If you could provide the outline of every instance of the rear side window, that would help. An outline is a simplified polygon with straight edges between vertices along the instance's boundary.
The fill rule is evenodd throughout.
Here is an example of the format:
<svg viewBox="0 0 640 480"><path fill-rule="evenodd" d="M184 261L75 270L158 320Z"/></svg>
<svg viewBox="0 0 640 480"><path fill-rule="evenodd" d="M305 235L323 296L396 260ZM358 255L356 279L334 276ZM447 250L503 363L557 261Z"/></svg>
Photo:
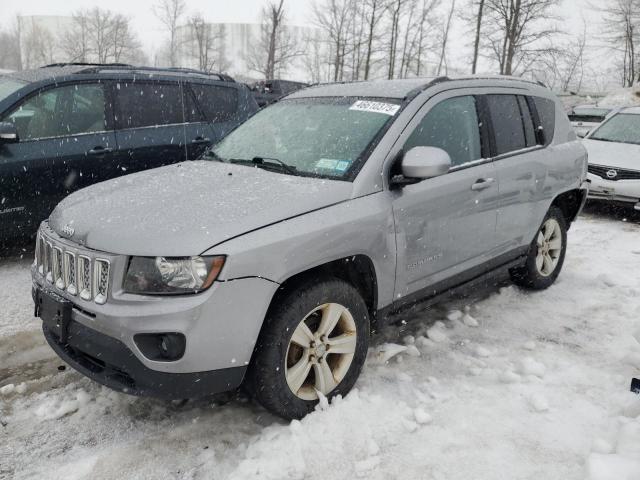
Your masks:
<svg viewBox="0 0 640 480"><path fill-rule="evenodd" d="M201 110L209 121L214 123L225 122L233 119L238 107L238 92L236 88L213 85L197 84L192 84L191 86Z"/></svg>
<svg viewBox="0 0 640 480"><path fill-rule="evenodd" d="M542 127L544 134L544 145L547 146L552 142L555 131L555 102L549 99L540 97L530 97L533 99L539 119L540 126Z"/></svg>
<svg viewBox="0 0 640 480"><path fill-rule="evenodd" d="M116 86L117 123L122 129L158 126L183 123L183 105L180 84L157 84L137 82L119 82Z"/></svg>
<svg viewBox="0 0 640 480"><path fill-rule="evenodd" d="M417 146L431 146L441 148L449 154L453 166L461 165L482 158L478 114L477 114L475 98L471 96L463 96L445 100L433 107L424 117L416 128L411 134L404 146L404 151Z"/></svg>
<svg viewBox="0 0 640 480"><path fill-rule="evenodd" d="M496 154L500 155L524 148L527 146L521 111L517 97L513 95L504 94L506 95L487 95L487 100L496 143Z"/></svg>

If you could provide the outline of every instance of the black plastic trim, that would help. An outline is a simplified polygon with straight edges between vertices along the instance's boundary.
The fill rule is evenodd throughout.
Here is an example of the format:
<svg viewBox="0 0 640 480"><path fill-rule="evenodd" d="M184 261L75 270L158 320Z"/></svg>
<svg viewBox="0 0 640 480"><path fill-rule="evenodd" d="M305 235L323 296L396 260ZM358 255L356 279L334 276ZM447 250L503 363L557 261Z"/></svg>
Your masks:
<svg viewBox="0 0 640 480"><path fill-rule="evenodd" d="M457 295L462 294L477 286L493 282L502 277L507 278L509 269L523 266L529 246L523 246L506 253L492 260L450 278L425 287L402 298L383 308L378 310L376 317L378 320L377 327L387 324L391 324L403 319L408 313L417 310L423 309Z"/></svg>
<svg viewBox="0 0 640 480"><path fill-rule="evenodd" d="M233 390L240 386L247 370L246 366L191 373L169 373L153 370L142 364L128 347L118 340L101 333L72 320L68 327L68 338L66 343L61 342L59 338L43 324L44 336L51 347L65 362L82 374L101 384L118 391L132 395L154 397L164 399L179 399L196 398Z"/></svg>

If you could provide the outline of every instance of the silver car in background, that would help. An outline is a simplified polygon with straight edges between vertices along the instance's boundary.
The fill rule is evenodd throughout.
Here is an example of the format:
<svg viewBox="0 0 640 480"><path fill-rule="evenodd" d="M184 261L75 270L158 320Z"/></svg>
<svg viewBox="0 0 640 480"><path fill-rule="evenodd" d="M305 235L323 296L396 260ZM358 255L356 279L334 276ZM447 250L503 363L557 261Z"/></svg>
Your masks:
<svg viewBox="0 0 640 480"><path fill-rule="evenodd" d="M622 109L610 117L583 141L589 155L588 178L590 182L589 198L619 203L632 207L636 210L640 210L640 107L631 107Z"/></svg>
<svg viewBox="0 0 640 480"><path fill-rule="evenodd" d="M393 80L322 85L299 91L254 115L198 161L185 162L97 184L66 197L40 229L33 269L33 296L47 342L70 365L92 379L123 392L167 398L191 398L234 389L242 384L267 409L286 418L299 418L314 409L320 398L349 393L365 361L371 332L451 294L508 275L523 288L544 289L553 283L561 270L567 246L567 231L586 199L586 155L557 99L546 88L520 79L473 77Z"/></svg>

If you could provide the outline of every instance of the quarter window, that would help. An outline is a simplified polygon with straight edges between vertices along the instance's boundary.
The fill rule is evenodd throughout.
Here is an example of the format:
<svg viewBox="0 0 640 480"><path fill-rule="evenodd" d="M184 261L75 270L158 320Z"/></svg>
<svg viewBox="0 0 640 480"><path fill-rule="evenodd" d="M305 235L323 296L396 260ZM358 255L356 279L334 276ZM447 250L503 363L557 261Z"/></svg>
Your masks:
<svg viewBox="0 0 640 480"><path fill-rule="evenodd" d="M195 94L197 101L205 115L208 121L215 123L224 122L228 121L232 119L237 109L238 97L238 93L236 88L213 85L193 84L191 86Z"/></svg>
<svg viewBox="0 0 640 480"><path fill-rule="evenodd" d="M496 143L496 155L502 155L517 150L525 148L527 144L523 125L522 116L516 95L487 95L488 106Z"/></svg>
<svg viewBox="0 0 640 480"><path fill-rule="evenodd" d="M28 140L57 137L105 131L106 125L104 90L101 85L93 84L77 84L46 90L30 97L6 117L5 121L14 122L21 140Z"/></svg>
<svg viewBox="0 0 640 480"><path fill-rule="evenodd" d="M156 84L136 82L120 82L116 84L117 123L121 129L180 124L184 122L183 111L184 107L180 84Z"/></svg>
<svg viewBox="0 0 640 480"><path fill-rule="evenodd" d="M475 98L471 96L463 96L445 100L433 107L424 117L420 123L412 133L404 146L405 152L416 146L429 146L441 148L449 154L453 166L461 165L482 158L480 130Z"/></svg>
<svg viewBox="0 0 640 480"><path fill-rule="evenodd" d="M544 142L545 146L550 144L553 140L555 129L555 101L541 97L532 97L533 99L544 135Z"/></svg>

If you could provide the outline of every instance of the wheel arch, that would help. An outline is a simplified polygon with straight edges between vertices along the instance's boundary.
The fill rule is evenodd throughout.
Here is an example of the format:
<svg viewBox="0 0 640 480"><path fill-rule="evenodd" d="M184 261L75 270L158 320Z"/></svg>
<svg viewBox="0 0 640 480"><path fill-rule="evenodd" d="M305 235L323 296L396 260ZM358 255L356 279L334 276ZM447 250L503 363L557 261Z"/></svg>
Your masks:
<svg viewBox="0 0 640 480"><path fill-rule="evenodd" d="M555 206L561 210L567 223L567 228L569 228L571 224L579 214L586 199L587 193L585 190L578 188L569 190L562 193L555 197L550 206Z"/></svg>
<svg viewBox="0 0 640 480"><path fill-rule="evenodd" d="M334 277L348 282L356 288L364 300L372 323L376 316L378 301L378 282L375 267L371 258L364 254L356 254L317 265L292 275L282 282L272 299L269 308L283 295L311 278Z"/></svg>

